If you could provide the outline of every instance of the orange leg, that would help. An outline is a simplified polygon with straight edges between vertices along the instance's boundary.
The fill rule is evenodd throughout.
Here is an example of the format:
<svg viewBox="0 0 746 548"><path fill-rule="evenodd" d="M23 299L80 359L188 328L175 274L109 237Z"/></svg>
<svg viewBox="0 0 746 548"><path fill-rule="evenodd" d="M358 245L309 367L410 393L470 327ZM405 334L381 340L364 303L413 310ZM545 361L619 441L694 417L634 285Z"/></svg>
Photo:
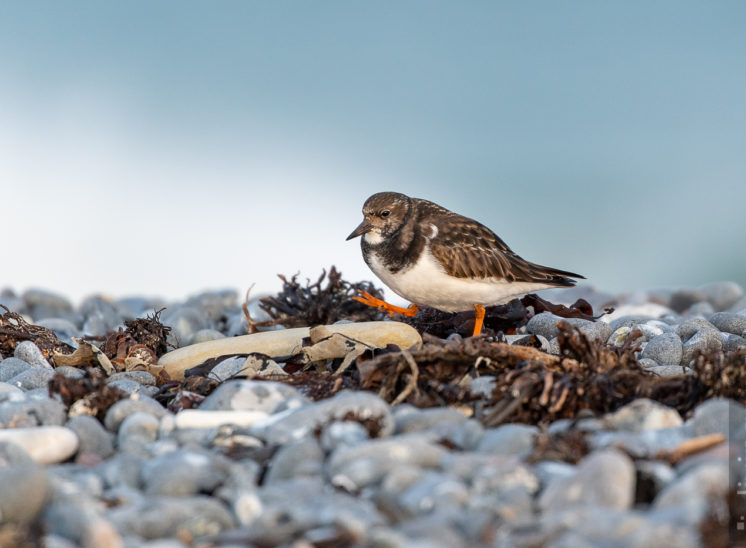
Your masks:
<svg viewBox="0 0 746 548"><path fill-rule="evenodd" d="M474 337L480 334L482 330L484 317L485 317L485 307L479 304L475 304L474 307L476 312L476 316L473 334Z"/></svg>
<svg viewBox="0 0 746 548"><path fill-rule="evenodd" d="M416 304L412 304L407 308L403 308L392 305L374 297L365 291L360 291L360 296L352 298L355 300L369 306L375 307L383 311L388 312L391 317L395 313L410 317L416 316L418 312L418 308Z"/></svg>

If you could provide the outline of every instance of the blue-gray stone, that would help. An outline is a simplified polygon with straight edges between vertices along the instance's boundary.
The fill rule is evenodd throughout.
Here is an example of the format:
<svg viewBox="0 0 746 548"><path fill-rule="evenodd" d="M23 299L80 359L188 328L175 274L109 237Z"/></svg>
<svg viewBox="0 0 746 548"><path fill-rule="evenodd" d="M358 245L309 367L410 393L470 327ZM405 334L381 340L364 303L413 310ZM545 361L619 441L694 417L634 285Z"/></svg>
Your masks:
<svg viewBox="0 0 746 548"><path fill-rule="evenodd" d="M746 317L732 312L720 312L710 315L709 320L715 327L721 331L744 337L746 333Z"/></svg>
<svg viewBox="0 0 746 548"><path fill-rule="evenodd" d="M85 299L80 307L80 312L84 315L86 319L83 330L86 335L95 336L102 336L111 331L116 331L118 327L124 327L124 318L114 305L114 304L98 296L92 296Z"/></svg>
<svg viewBox="0 0 746 548"><path fill-rule="evenodd" d="M14 377L32 368L32 366L27 362L21 359L14 357L10 357L0 361L0 382L7 382Z"/></svg>
<svg viewBox="0 0 746 548"><path fill-rule="evenodd" d="M71 366L59 366L54 369L55 374L60 374L67 378L80 379L85 376L85 372L81 369Z"/></svg>
<svg viewBox="0 0 746 548"><path fill-rule="evenodd" d="M32 368L22 372L8 380L7 382L25 390L32 390L42 388L46 389L50 380L54 377L54 371L51 369L46 369L31 367Z"/></svg>
<svg viewBox="0 0 746 548"><path fill-rule="evenodd" d="M46 359L40 349L32 341L23 341L17 345L14 351L14 357L21 359L25 361L34 367L52 369L52 367Z"/></svg>
<svg viewBox="0 0 746 548"><path fill-rule="evenodd" d="M201 404L200 409L205 410L245 410L262 411L272 414L288 409L300 407L307 404L308 400L293 387L289 385L272 381L262 381L237 379L225 382L212 392Z"/></svg>
<svg viewBox="0 0 746 548"><path fill-rule="evenodd" d="M161 404L149 397L140 395L137 399L129 398L121 400L112 405L107 412L103 423L110 432L117 432L123 420L130 414L141 412L149 413L158 418L165 416L168 413Z"/></svg>
<svg viewBox="0 0 746 548"><path fill-rule="evenodd" d="M728 333L723 344L723 350L727 352L734 352L734 351L746 349L746 338Z"/></svg>
<svg viewBox="0 0 746 548"><path fill-rule="evenodd" d="M609 324L601 321L592 321L576 318L561 318L555 315L546 312L533 316L526 325L527 332L542 336L549 340L557 336L559 330L557 324L559 322L565 322L578 329L591 340L606 342L611 334L612 330Z"/></svg>
<svg viewBox="0 0 746 548"><path fill-rule="evenodd" d="M130 380L143 385L151 386L155 386L156 380L154 376L148 371L125 371L112 374L108 379L107 377L107 384L119 380Z"/></svg>
<svg viewBox="0 0 746 548"><path fill-rule="evenodd" d="M197 332L208 327L207 320L200 310L192 307L183 306L171 309L167 309L161 317L161 323L172 328L168 336L168 343L176 347L185 346L190 339Z"/></svg>
<svg viewBox="0 0 746 548"><path fill-rule="evenodd" d="M43 509L50 496L51 488L48 474L44 468L34 463L20 463L0 466L0 518L4 524L11 523L28 523L34 521Z"/></svg>
<svg viewBox="0 0 746 548"><path fill-rule="evenodd" d="M111 509L106 516L123 535L134 535L143 539L150 540L183 536L189 538L210 536L235 528L235 521L230 511L218 499L205 496L197 496L187 498L165 497L148 497L136 503Z"/></svg>
<svg viewBox="0 0 746 548"><path fill-rule="evenodd" d="M717 328L704 318L692 318L686 320L678 325L676 328L676 332L683 342L685 343L701 329L709 329L716 330Z"/></svg>
<svg viewBox="0 0 746 548"><path fill-rule="evenodd" d="M663 333L650 339L641 354L641 357L655 360L658 364L665 365L677 365L681 362L683 350L683 345L679 336L675 333Z"/></svg>
<svg viewBox="0 0 746 548"><path fill-rule="evenodd" d="M518 456L523 455L531 451L535 440L539 433L539 429L535 426L531 425L517 424L506 424L493 428L485 429L482 439L477 448L477 451L497 455Z"/></svg>
<svg viewBox="0 0 746 548"><path fill-rule="evenodd" d="M682 363L687 366L698 352L714 352L722 350L723 343L720 331L714 328L703 328L699 330L683 344Z"/></svg>
<svg viewBox="0 0 746 548"><path fill-rule="evenodd" d="M42 426L60 426L64 424L67 418L67 411L65 407L61 402L48 398L44 399L36 400L25 399L20 401L5 401L0 404L0 425L5 426L23 427Z"/></svg>
<svg viewBox="0 0 746 548"><path fill-rule="evenodd" d="M673 293L670 299L669 307L678 313L682 313L687 310L693 305L707 300L707 295L702 291L695 289L681 289Z"/></svg>
<svg viewBox="0 0 746 548"><path fill-rule="evenodd" d="M728 281L722 282L714 282L699 287L699 290L705 294L707 299L716 311L721 311L726 310L735 304L744 296L744 292L740 285L734 282Z"/></svg>
<svg viewBox="0 0 746 548"><path fill-rule="evenodd" d="M305 438L283 445L275 454L270 463L265 479L265 484L301 477L321 477L324 464L324 452L315 438Z"/></svg>
<svg viewBox="0 0 746 548"><path fill-rule="evenodd" d="M639 324L645 323L652 319L650 316L644 315L635 314L631 315L621 316L608 323L613 332L623 327L634 329Z"/></svg>
<svg viewBox="0 0 746 548"><path fill-rule="evenodd" d="M34 320L38 320L46 318L62 316L73 312L73 307L69 300L62 296L40 289L29 289L22 294L25 310L31 315Z"/></svg>
<svg viewBox="0 0 746 548"><path fill-rule="evenodd" d="M634 501L635 485L635 471L633 463L628 456L614 449L604 449L590 454L579 463L574 474L570 477L554 479L541 493L537 504L544 511L561 510L575 506L610 508L621 510L629 509Z"/></svg>
<svg viewBox="0 0 746 548"><path fill-rule="evenodd" d="M69 419L65 426L75 432L78 436L79 442L78 454L93 454L103 459L110 457L114 452L114 436L104 428L102 424L96 419L89 415L79 415Z"/></svg>
<svg viewBox="0 0 746 548"><path fill-rule="evenodd" d="M176 497L186 497L201 493L210 493L227 478L230 463L226 458L204 450L186 449L179 449L160 454L146 462L142 470L142 477L146 493L150 495Z"/></svg>
<svg viewBox="0 0 746 548"><path fill-rule="evenodd" d="M73 337L80 338L82 334L75 324L69 320L64 318L48 318L34 322L39 326L44 327L52 331L59 340L72 347L77 348L77 342L73 341Z"/></svg>

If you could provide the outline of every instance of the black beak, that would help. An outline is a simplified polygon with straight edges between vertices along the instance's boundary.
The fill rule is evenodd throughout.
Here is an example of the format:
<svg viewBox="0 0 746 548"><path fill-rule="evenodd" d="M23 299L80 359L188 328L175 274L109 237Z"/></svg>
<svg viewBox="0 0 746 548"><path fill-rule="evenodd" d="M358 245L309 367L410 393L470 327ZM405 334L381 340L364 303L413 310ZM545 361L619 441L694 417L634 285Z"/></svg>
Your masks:
<svg viewBox="0 0 746 548"><path fill-rule="evenodd" d="M364 220L358 226L346 239L346 241L355 238L364 234L368 232L374 228L373 225Z"/></svg>

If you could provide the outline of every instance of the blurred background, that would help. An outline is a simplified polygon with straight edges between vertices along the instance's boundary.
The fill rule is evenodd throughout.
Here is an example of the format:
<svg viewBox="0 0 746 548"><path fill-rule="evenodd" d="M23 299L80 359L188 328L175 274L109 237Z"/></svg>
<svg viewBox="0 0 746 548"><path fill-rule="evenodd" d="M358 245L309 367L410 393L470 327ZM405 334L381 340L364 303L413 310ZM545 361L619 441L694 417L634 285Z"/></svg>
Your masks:
<svg viewBox="0 0 746 548"><path fill-rule="evenodd" d="M3 231L0 288L42 287L78 300L93 293L155 295L177 300L207 288L245 288L256 281L255 294L278 291L277 272L313 278L333 263L351 280L374 278L362 261L358 243L344 240L361 219L361 205L372 192L394 190L430 200L485 223L526 259L584 274L595 287L614 292L732 280L746 286L746 32L746 3L740 0L469 2L366 2L134 1L124 2L4 2L0 8L0 208Z"/></svg>

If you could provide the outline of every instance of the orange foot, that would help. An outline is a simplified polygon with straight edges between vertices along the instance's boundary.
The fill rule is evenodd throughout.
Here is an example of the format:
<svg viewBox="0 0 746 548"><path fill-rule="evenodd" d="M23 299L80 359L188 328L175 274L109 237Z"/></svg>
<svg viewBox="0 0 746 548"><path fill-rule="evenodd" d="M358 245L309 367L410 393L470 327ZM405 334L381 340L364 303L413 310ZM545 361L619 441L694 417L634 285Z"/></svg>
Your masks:
<svg viewBox="0 0 746 548"><path fill-rule="evenodd" d="M386 312L391 316L395 313L410 317L416 316L418 312L418 308L416 304L412 304L407 308L403 308L392 305L374 297L365 291L360 291L360 296L353 297L353 299L366 305L374 307Z"/></svg>
<svg viewBox="0 0 746 548"><path fill-rule="evenodd" d="M482 329L484 317L485 317L485 307L479 304L475 304L474 306L476 313L476 317L474 329L472 336L476 336L480 334Z"/></svg>

